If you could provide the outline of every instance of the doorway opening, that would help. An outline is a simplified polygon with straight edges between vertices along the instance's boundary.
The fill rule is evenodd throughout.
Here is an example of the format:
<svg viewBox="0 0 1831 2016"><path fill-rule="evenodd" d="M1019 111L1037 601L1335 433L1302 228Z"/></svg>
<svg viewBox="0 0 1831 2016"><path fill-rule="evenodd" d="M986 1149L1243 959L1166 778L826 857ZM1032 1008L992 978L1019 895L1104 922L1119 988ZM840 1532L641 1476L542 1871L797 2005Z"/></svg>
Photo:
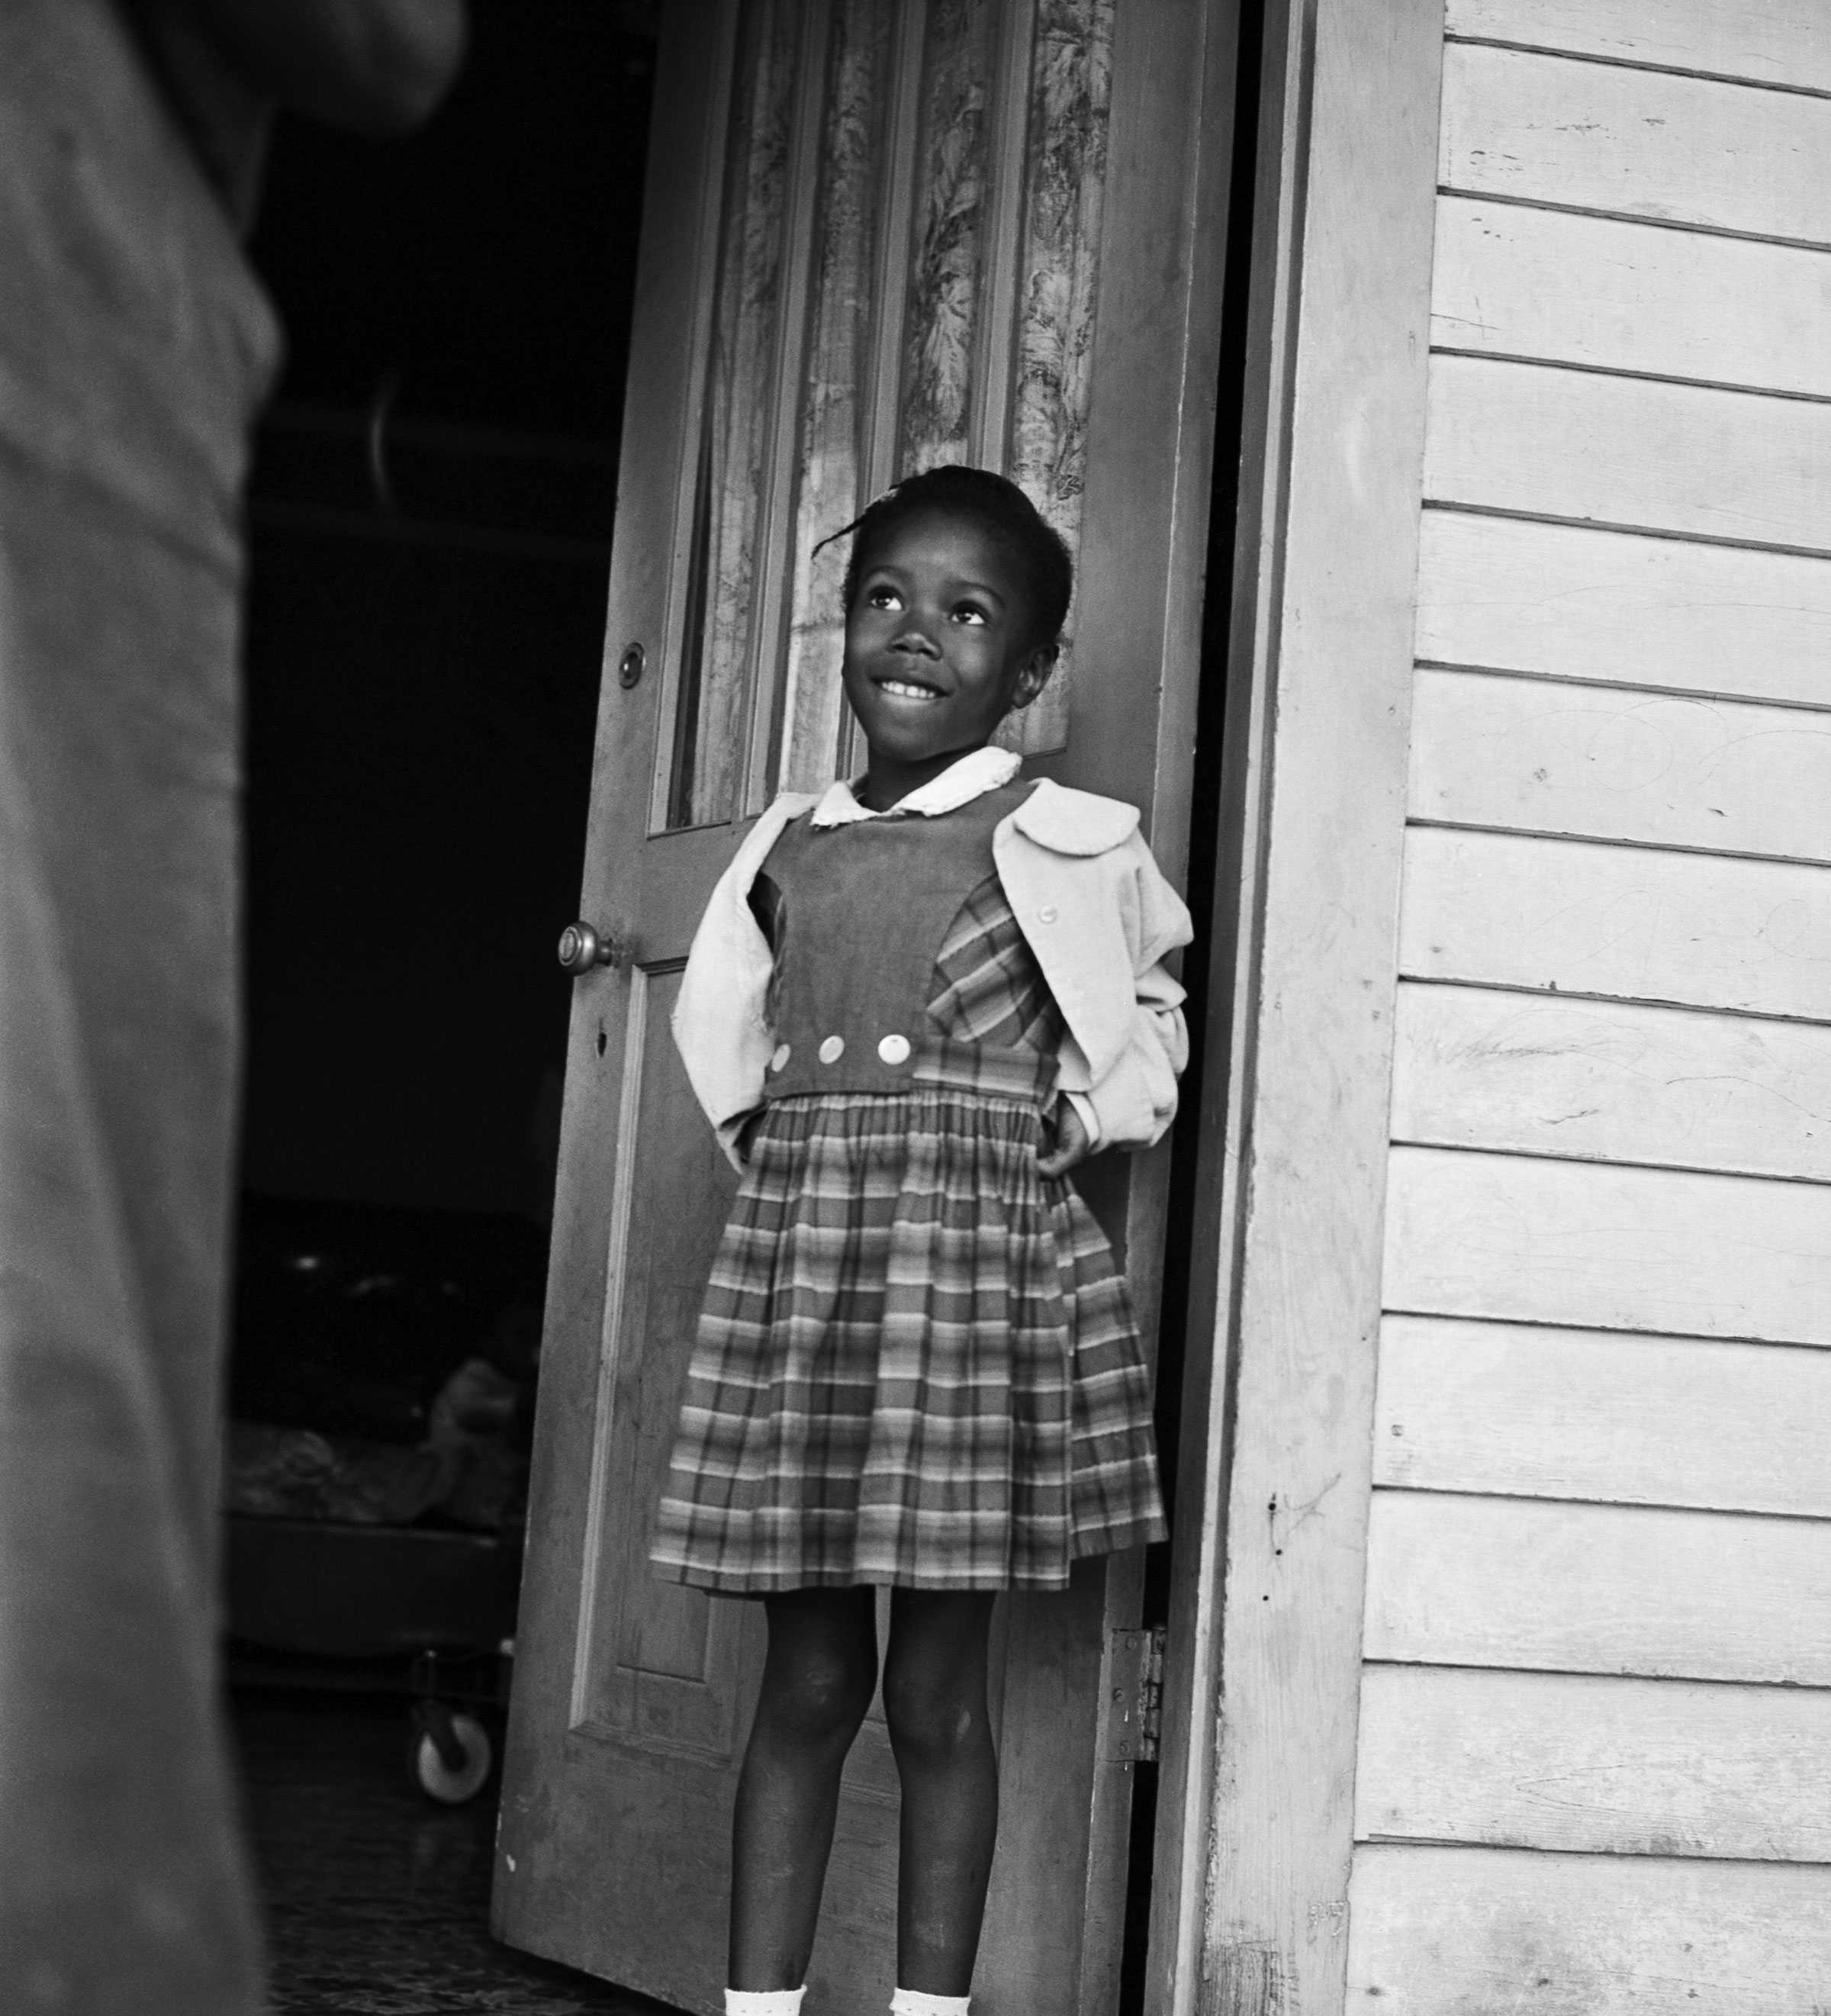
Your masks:
<svg viewBox="0 0 1831 2016"><path fill-rule="evenodd" d="M570 994L552 945L574 913L584 845L658 9L656 0L554 0L534 24L509 0L471 0L471 54L450 99L421 134L382 144L289 121L277 132L251 254L288 330L286 369L257 436L249 500L246 658L246 1051L226 1539L229 1669L270 1746L292 1703L303 1747L328 1771L326 1731L366 1726L307 1705L305 1693L394 1691L401 1733L391 1762L412 1805L415 1655L432 1653L491 1732L501 1639L512 1629ZM287 1945L307 1921L274 1899L275 2005L305 2011L306 1957ZM303 1839L263 1841L271 1881L322 1882ZM392 1934L420 1986L442 1962L405 1921ZM380 1755L372 1733L350 1750L353 1773ZM353 1785L352 1809L396 1809Z"/></svg>

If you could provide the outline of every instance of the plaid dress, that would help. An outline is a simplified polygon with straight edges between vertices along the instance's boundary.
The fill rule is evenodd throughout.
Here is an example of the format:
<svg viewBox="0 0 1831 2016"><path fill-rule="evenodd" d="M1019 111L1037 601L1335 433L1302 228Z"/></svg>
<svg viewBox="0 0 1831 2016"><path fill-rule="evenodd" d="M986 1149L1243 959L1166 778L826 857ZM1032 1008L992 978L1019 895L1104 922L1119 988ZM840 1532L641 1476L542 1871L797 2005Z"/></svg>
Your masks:
<svg viewBox="0 0 1831 2016"><path fill-rule="evenodd" d="M1070 1185L1038 1174L1062 1019L995 874L972 891L942 943L910 1089L898 1094L836 1093L779 1097L763 1111L732 1216L711 1269L650 1556L658 1574L716 1591L754 1594L814 1586L890 1584L936 1589L1062 1589L1074 1560L1163 1538L1147 1376L1124 1279L1104 1234Z"/></svg>

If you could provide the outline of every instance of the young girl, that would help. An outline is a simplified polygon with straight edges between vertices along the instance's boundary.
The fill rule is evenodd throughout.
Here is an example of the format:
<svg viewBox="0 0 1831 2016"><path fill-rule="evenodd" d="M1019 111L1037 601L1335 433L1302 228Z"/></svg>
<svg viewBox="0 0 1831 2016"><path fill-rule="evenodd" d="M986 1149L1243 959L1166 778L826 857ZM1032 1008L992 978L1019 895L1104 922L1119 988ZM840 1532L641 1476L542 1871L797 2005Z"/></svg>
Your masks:
<svg viewBox="0 0 1831 2016"><path fill-rule="evenodd" d="M1186 910L1156 869L1128 805L1019 776L1019 759L988 745L1002 718L1037 697L1053 666L1073 578L1067 550L1014 484L959 466L908 478L858 520L845 585L844 689L869 752L863 780L775 802L718 886L694 941L673 1024L690 1079L743 1179L710 1279L652 1556L659 1573L721 1593L763 1597L769 1631L761 1695L739 1783L735 1822L727 2016L797 2016L814 1934L844 1762L877 1683L874 1587L892 1589L883 1700L901 1784L897 2016L965 2016L993 1850L998 1784L986 1697L988 1621L998 1589L1060 1590L1074 1561L1163 1536L1146 1372L1123 1280L1105 1237L1064 1175L1092 1152L1154 1142L1171 1119L1185 1047L1178 988L1159 962L1191 936Z"/></svg>

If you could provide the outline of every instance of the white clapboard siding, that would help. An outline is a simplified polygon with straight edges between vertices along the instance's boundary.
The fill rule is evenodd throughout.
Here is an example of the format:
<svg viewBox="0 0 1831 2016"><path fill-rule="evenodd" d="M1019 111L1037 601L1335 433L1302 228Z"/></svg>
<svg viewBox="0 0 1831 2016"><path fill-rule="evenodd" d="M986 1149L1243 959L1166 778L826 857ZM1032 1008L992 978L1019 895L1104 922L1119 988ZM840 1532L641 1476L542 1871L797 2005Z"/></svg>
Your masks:
<svg viewBox="0 0 1831 2016"><path fill-rule="evenodd" d="M1439 179L1445 189L1811 243L1831 243L1831 99L1514 50L1452 44L1445 49Z"/></svg>
<svg viewBox="0 0 1831 2016"><path fill-rule="evenodd" d="M1831 861L1831 714L1592 686L1423 668L1415 679L1409 811L1419 819L1637 841L1648 844Z"/></svg>
<svg viewBox="0 0 1831 2016"><path fill-rule="evenodd" d="M1351 1888L1347 2007L1352 2016L1826 2016L1831 1982L1831 1869L1816 1865L1539 1854L1522 1850L1369 1845L1357 1852Z"/></svg>
<svg viewBox="0 0 1831 2016"><path fill-rule="evenodd" d="M1497 989L1407 982L1398 990L1392 1134L1401 1142L1831 1181L1831 1027Z"/></svg>
<svg viewBox="0 0 1831 2016"><path fill-rule="evenodd" d="M1820 0L1448 0L1409 795L1366 1586L1347 2007L1364 2016L1689 2016L1704 2009L1831 2016L1831 7Z"/></svg>
<svg viewBox="0 0 1831 2016"><path fill-rule="evenodd" d="M1831 560L1432 509L1422 516L1416 648L1423 660L1535 672L1573 681L1600 681L1831 707Z"/></svg>
<svg viewBox="0 0 1831 2016"><path fill-rule="evenodd" d="M1805 394L1831 396L1831 253L1454 196L1439 201L1433 288L1432 339L1438 347Z"/></svg>
<svg viewBox="0 0 1831 2016"><path fill-rule="evenodd" d="M1392 1134L1401 1142L1831 1181L1831 1027L1540 994L1408 982L1399 988L1395 1041Z"/></svg>
<svg viewBox="0 0 1831 2016"><path fill-rule="evenodd" d="M1831 404L1472 357L1439 355L1432 358L1424 479L1426 500L1758 545L1831 550Z"/></svg>
<svg viewBox="0 0 1831 2016"><path fill-rule="evenodd" d="M1635 63L1804 89L1831 92L1831 10L1820 0L1448 0L1446 27L1451 35L1484 38Z"/></svg>
<svg viewBox="0 0 1831 2016"><path fill-rule="evenodd" d="M1398 1146L1390 1150L1384 1251L1385 1303L1395 1312L1831 1345L1831 1190L1820 1185Z"/></svg>
<svg viewBox="0 0 1831 2016"><path fill-rule="evenodd" d="M1818 1686L1831 1685L1831 1526L1815 1520L1376 1489L1369 1526L1365 1657L1395 1662Z"/></svg>
<svg viewBox="0 0 1831 2016"><path fill-rule="evenodd" d="M1691 1856L1831 1863L1831 1693L1815 1690L1373 1665L1363 1675L1355 1828L1358 1838L1459 1842L1617 1854Z"/></svg>
<svg viewBox="0 0 1831 2016"><path fill-rule="evenodd" d="M1401 933L1401 970L1407 977L1459 980L1831 1021L1831 870L1826 867L1420 826L1408 833Z"/></svg>
<svg viewBox="0 0 1831 2016"><path fill-rule="evenodd" d="M1382 1327L1374 1460L1376 1482L1408 1489L1622 1502L1831 1518L1831 1352L1825 1349L1390 1316Z"/></svg>

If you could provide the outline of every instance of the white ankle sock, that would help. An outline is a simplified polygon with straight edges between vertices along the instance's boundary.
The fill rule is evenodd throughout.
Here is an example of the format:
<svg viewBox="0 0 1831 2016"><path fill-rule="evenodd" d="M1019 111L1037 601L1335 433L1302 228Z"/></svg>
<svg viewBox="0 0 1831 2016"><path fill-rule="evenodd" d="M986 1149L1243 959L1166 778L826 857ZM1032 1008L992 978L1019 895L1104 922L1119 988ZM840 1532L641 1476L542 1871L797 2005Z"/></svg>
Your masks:
<svg viewBox="0 0 1831 2016"><path fill-rule="evenodd" d="M727 1988L725 1992L725 2016L798 2016L805 1991L804 1986L778 1991L745 1991Z"/></svg>
<svg viewBox="0 0 1831 2016"><path fill-rule="evenodd" d="M970 1996L944 1996L899 1987L895 1991L890 2007L891 2016L967 2016Z"/></svg>

